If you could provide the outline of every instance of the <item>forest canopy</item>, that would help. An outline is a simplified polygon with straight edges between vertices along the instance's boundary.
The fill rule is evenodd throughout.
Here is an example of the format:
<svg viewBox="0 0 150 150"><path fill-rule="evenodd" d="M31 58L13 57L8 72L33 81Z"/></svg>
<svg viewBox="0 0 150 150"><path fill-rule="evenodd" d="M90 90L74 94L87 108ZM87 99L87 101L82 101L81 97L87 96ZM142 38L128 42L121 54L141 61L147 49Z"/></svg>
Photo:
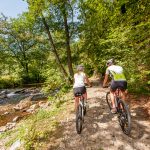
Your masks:
<svg viewBox="0 0 150 150"><path fill-rule="evenodd" d="M88 75L91 76L95 71L102 75L105 73L106 65L106 61L111 58L115 59L117 64L123 66L129 84L129 88L131 91L146 92L150 90L150 10L150 4L148 0L79 0L25 0L28 4L28 11L23 13L17 18L9 18L1 13L0 20L0 88L5 88L23 86L24 84L43 83L51 89L59 87L67 84L71 85L74 73L78 64L83 64Z"/></svg>

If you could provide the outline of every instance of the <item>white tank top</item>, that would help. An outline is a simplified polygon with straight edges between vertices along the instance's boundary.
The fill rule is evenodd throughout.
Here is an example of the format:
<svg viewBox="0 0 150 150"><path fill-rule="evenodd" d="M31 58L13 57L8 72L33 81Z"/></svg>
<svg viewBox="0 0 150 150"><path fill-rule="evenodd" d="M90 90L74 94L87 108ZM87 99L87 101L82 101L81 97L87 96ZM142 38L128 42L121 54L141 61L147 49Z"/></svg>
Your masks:
<svg viewBox="0 0 150 150"><path fill-rule="evenodd" d="M74 83L73 88L81 87L85 86L84 81L85 81L85 77L86 77L85 73L81 72L80 73L76 73L74 76Z"/></svg>

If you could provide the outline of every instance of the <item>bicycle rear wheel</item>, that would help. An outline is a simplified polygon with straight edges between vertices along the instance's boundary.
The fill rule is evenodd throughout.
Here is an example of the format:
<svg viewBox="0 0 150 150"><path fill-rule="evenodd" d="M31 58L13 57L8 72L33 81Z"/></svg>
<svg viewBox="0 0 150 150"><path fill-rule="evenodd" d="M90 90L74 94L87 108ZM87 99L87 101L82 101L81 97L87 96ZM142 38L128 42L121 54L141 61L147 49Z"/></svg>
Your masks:
<svg viewBox="0 0 150 150"><path fill-rule="evenodd" d="M86 106L84 106L84 115L86 115Z"/></svg>
<svg viewBox="0 0 150 150"><path fill-rule="evenodd" d="M83 114L85 117L86 113L86 108L84 99L81 100L83 107ZM82 117L83 117L83 116L82 115Z"/></svg>
<svg viewBox="0 0 150 150"><path fill-rule="evenodd" d="M119 122L119 123L123 132L128 135L130 134L131 130L131 117L129 109L125 102L121 100L119 100L118 104L119 118L118 116Z"/></svg>
<svg viewBox="0 0 150 150"><path fill-rule="evenodd" d="M106 100L110 111L111 111L112 105L112 103L110 97L110 92L107 92L106 96Z"/></svg>
<svg viewBox="0 0 150 150"><path fill-rule="evenodd" d="M82 107L80 104L77 109L76 116L76 130L78 134L80 134L82 130L82 122L83 124L82 115Z"/></svg>

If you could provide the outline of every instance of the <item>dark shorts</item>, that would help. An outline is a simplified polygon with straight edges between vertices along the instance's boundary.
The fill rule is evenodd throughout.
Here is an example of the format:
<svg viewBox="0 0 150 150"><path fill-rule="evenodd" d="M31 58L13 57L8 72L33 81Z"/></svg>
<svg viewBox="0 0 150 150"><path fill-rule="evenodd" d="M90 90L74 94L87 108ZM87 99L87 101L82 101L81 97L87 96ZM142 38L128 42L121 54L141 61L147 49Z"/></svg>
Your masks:
<svg viewBox="0 0 150 150"><path fill-rule="evenodd" d="M112 91L114 91L118 88L122 90L123 91L125 91L127 88L127 81L113 81L112 80L111 85L110 87Z"/></svg>
<svg viewBox="0 0 150 150"><path fill-rule="evenodd" d="M78 93L85 94L86 92L86 87L84 86L82 87L75 88L73 89L74 95L75 97Z"/></svg>

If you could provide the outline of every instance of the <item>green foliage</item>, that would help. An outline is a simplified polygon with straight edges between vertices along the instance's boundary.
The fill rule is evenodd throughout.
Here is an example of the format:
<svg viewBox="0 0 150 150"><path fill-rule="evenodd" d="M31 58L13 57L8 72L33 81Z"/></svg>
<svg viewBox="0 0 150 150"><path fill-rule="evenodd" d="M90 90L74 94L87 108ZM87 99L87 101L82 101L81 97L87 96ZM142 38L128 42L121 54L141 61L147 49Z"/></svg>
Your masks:
<svg viewBox="0 0 150 150"><path fill-rule="evenodd" d="M58 90L52 92L54 93L50 94L52 95L48 97L48 100L52 103L54 103L57 108L60 108L62 104L63 104L70 99L72 98L70 97L66 97L66 95L65 94L70 91L71 87L70 85L65 84Z"/></svg>
<svg viewBox="0 0 150 150"><path fill-rule="evenodd" d="M20 79L15 76L1 76L0 81L0 88L12 88L20 86L21 79Z"/></svg>
<svg viewBox="0 0 150 150"><path fill-rule="evenodd" d="M62 88L64 91L68 89L66 82L68 78L68 71L70 75L70 69L68 66L68 55L66 47L68 41L71 48L72 62L74 68L79 64L84 64L87 75L92 75L94 71L97 71L104 75L106 60L113 57L117 60L117 63L123 66L125 70L129 84L130 90L136 90L144 87L147 90L149 90L150 76L144 72L149 71L150 53L149 46L150 48L150 12L149 14L150 6L148 0L141 0L137 1L133 0L118 1L90 0L83 0L79 1L73 0L69 1L55 0L50 1L38 0L28 0L29 7L29 11L22 14L19 18L7 20L3 15L0 26L0 58L1 62L0 67L0 74L5 76L9 75L14 77L14 82L19 82L24 83L45 82L43 89L46 93L56 89ZM51 35L52 42L49 41L47 32L44 31L45 27L42 20L42 16L44 17ZM69 31L65 32L65 20L66 18ZM3 88L7 83L4 79L0 81ZM66 40L66 33L69 33L69 41ZM54 52L54 46L57 52L57 58ZM66 71L66 75L63 74L62 68ZM60 64L55 60L60 59Z"/></svg>
<svg viewBox="0 0 150 150"><path fill-rule="evenodd" d="M7 131L2 134L0 134L0 139L3 139L11 135L14 131L8 130L10 131Z"/></svg>
<svg viewBox="0 0 150 150"><path fill-rule="evenodd" d="M94 68L94 70L99 70L103 74L105 68L105 64L106 60L113 57L117 60L117 64L119 64L123 66L125 70L128 79L129 87L132 91L136 91L140 89L149 91L148 82L150 77L143 72L149 70L150 54L149 48L150 44L150 37L149 39L150 31L150 21L148 16L150 16L149 11L150 7L147 0L141 1L116 1L112 2L104 1L94 1L92 4L90 0L86 1L80 3L81 14L80 15L80 19L83 23L81 24L80 31L81 32L80 37L78 44L80 46L81 52L79 60L82 59L84 63L88 63L87 64L92 67L88 69L91 70ZM125 5L126 10L122 13L122 6Z"/></svg>
<svg viewBox="0 0 150 150"><path fill-rule="evenodd" d="M61 75L58 71L57 69L52 69L52 68L48 70L45 70L45 72L43 72L44 76L47 78L45 84L44 88L43 86L43 90L45 93L49 93L49 92L60 88L64 81L61 76Z"/></svg>

